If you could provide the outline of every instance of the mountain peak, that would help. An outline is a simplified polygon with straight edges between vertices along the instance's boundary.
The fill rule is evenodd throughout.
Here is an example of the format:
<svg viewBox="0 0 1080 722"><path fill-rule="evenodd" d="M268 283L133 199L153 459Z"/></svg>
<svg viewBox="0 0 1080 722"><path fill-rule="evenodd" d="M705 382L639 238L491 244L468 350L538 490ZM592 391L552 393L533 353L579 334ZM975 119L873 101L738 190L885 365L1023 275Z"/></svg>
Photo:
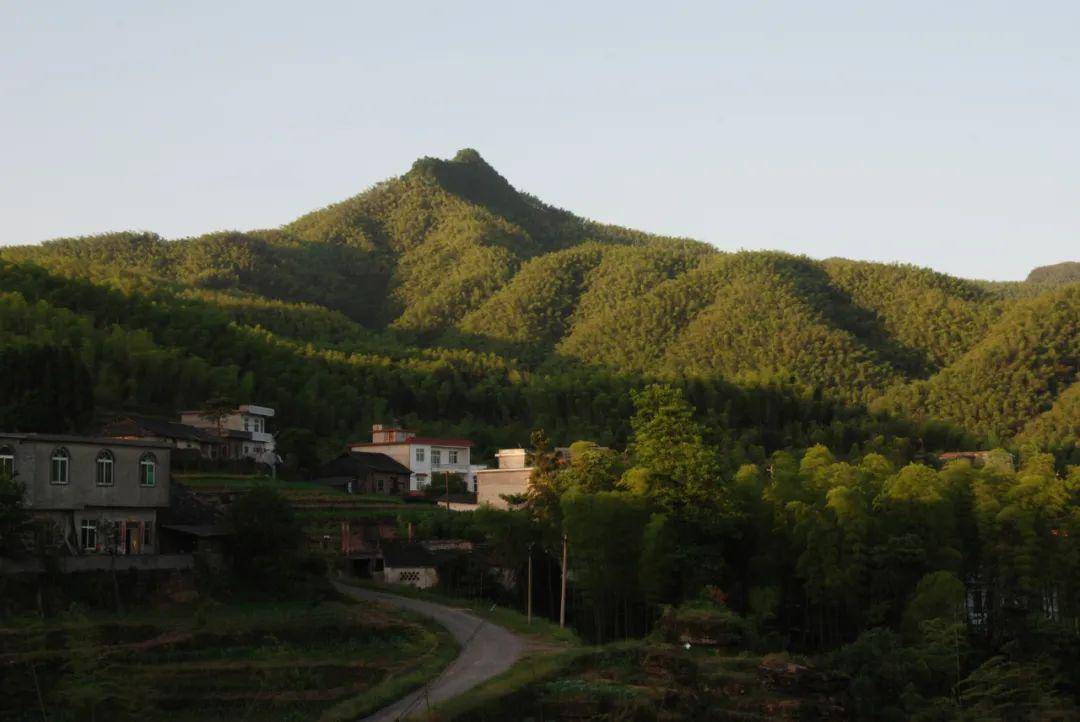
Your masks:
<svg viewBox="0 0 1080 722"><path fill-rule="evenodd" d="M490 167L478 151L472 148L461 148L452 159L452 162L459 163L464 163L480 165Z"/></svg>

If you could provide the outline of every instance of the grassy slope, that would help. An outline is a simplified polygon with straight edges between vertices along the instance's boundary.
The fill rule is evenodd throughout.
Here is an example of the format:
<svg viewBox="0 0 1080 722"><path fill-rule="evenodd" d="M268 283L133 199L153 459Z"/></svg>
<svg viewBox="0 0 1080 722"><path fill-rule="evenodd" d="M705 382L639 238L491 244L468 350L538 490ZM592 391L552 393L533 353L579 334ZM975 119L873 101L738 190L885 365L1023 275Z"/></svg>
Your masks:
<svg viewBox="0 0 1080 722"><path fill-rule="evenodd" d="M30 621L0 629L0 650L15 676L25 676L33 659L47 709L58 711L68 699L55 684L78 673L78 659L93 660L94 672L74 681L101 690L123 687L126 705L152 717L167 716L171 719L305 719L342 709L359 715L377 708L437 674L457 653L456 643L445 630L409 613L389 613L350 603L326 602L316 607L308 603L239 604L203 608L175 607L163 611L130 613L120 617L102 614L50 622ZM13 687L0 707L9 703L25 709L37 707L31 679L7 677Z"/></svg>

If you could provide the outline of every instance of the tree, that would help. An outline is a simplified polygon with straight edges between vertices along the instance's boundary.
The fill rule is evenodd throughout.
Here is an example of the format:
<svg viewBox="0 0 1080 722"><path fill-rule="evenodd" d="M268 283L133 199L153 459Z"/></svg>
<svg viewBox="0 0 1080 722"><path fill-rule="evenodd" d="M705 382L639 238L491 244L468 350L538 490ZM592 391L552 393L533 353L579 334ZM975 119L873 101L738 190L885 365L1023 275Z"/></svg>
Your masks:
<svg viewBox="0 0 1080 722"><path fill-rule="evenodd" d="M224 419L236 410L236 404L231 398L225 397L216 397L208 400L204 403L200 412L200 417L214 424L215 429L217 430L218 436L224 436L223 425Z"/></svg>
<svg viewBox="0 0 1080 722"><path fill-rule="evenodd" d="M296 574L301 543L304 537L302 527L290 503L278 491L261 484L241 496L230 507L228 516L232 529L229 551L234 573L243 581L263 589L284 589L289 578Z"/></svg>
<svg viewBox="0 0 1080 722"><path fill-rule="evenodd" d="M592 495L571 490L562 497L561 504L564 528L572 550L571 564L576 582L590 603L597 637L601 641L612 635L626 636L635 628L640 627L638 608L640 603L638 569L642 554L642 530L649 518L647 509L641 498L621 492L600 492Z"/></svg>
<svg viewBox="0 0 1080 722"><path fill-rule="evenodd" d="M25 486L8 474L0 472L0 556L16 557L25 551L25 537L31 518L29 511L24 507Z"/></svg>

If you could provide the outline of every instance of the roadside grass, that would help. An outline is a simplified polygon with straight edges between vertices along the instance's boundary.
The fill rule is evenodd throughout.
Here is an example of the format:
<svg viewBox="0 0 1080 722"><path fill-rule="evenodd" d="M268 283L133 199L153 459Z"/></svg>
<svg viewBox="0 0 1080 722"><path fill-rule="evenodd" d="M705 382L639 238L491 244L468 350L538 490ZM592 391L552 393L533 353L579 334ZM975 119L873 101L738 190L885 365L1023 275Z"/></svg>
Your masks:
<svg viewBox="0 0 1080 722"><path fill-rule="evenodd" d="M552 653L527 654L507 671L474 688L467 693L440 704L432 709L433 718L445 722L507 702L508 698L528 687L557 679L580 659L593 652L596 648L579 646Z"/></svg>
<svg viewBox="0 0 1080 722"><path fill-rule="evenodd" d="M431 650L422 656L419 665L401 675L391 675L362 694L338 704L325 712L319 719L323 722L346 722L362 718L403 697L437 677L458 655L460 647L449 631L432 621L429 633L431 640Z"/></svg>

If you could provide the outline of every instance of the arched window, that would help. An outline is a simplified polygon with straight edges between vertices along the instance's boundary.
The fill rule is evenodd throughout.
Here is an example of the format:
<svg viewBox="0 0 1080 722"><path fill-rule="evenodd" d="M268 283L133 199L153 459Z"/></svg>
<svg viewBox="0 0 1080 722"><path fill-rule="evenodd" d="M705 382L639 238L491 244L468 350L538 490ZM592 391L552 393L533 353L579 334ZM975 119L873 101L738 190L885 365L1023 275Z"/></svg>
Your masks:
<svg viewBox="0 0 1080 722"><path fill-rule="evenodd" d="M112 486L114 482L114 457L111 451L103 450L97 455L96 462L96 482L98 486Z"/></svg>
<svg viewBox="0 0 1080 722"><path fill-rule="evenodd" d="M14 477L15 473L15 460L13 447L8 446L0 446L0 477Z"/></svg>
<svg viewBox="0 0 1080 722"><path fill-rule="evenodd" d="M50 476L50 482L54 484L67 484L69 481L69 465L70 455L66 448L61 447L54 450L51 457Z"/></svg>
<svg viewBox="0 0 1080 722"><path fill-rule="evenodd" d="M139 465L139 478L141 486L154 486L156 482L156 458L154 454L150 453L146 453L140 458Z"/></svg>

